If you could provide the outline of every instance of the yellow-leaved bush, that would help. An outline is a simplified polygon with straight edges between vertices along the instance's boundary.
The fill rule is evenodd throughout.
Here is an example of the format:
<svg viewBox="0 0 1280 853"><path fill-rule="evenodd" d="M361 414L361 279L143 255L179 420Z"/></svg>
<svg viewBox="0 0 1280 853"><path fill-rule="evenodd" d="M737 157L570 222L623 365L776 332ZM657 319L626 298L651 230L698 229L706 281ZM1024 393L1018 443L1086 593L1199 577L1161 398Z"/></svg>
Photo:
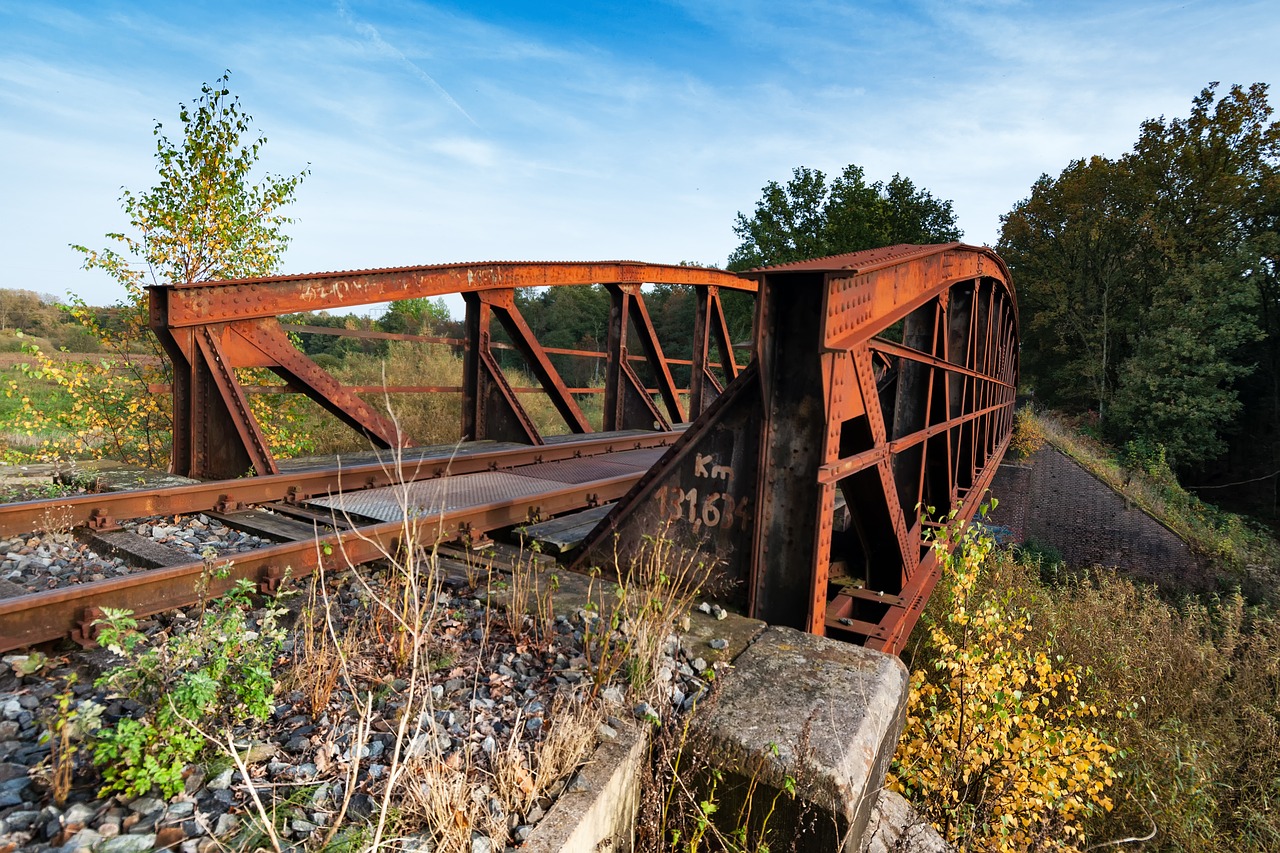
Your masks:
<svg viewBox="0 0 1280 853"><path fill-rule="evenodd" d="M1047 646L1033 647L1026 640L1030 616L1005 597L983 590L978 582L995 543L977 524L961 527L953 523L933 543L944 577L920 626L926 635L915 655L905 728L886 786L903 794L950 841L963 849L1007 851L1076 849L1083 840L1084 820L1091 814L1113 808L1108 793L1117 776L1112 761L1117 749L1106 741L1095 723L1108 711L1082 697L1082 671Z"/></svg>

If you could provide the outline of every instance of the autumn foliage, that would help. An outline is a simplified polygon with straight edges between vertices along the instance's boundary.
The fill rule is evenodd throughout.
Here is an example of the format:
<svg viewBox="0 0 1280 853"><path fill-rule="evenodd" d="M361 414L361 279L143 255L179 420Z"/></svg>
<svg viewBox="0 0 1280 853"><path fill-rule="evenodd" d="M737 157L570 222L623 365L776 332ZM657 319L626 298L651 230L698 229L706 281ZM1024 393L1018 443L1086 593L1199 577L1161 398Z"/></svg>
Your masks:
<svg viewBox="0 0 1280 853"><path fill-rule="evenodd" d="M886 785L911 799L948 840L965 849L1006 851L1074 849L1083 838L1086 816L1113 809L1110 791L1117 777L1113 759L1117 751L1097 726L1100 717L1117 711L1090 701L1085 694L1081 668L1066 660L1048 644L1028 642L1029 614L1004 597L981 588L978 582L995 543L977 525L947 528L935 543L945 580L924 620L925 638L914 663L905 730Z"/></svg>

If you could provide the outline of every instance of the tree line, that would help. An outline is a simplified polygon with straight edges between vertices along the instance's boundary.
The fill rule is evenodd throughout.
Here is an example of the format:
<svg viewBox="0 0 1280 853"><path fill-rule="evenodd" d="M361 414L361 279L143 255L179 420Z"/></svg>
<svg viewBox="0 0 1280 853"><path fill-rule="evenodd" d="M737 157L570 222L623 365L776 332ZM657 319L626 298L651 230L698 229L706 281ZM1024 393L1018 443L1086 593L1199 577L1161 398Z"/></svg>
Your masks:
<svg viewBox="0 0 1280 853"><path fill-rule="evenodd" d="M1280 468L1276 428L1280 418L1280 237L1277 233L1280 202L1280 125L1272 121L1265 83L1221 91L1215 82L1195 96L1188 117L1143 121L1131 153L1115 159L1094 156L1073 161L1057 176L1043 175L1005 217L997 249L1011 267L1021 308L1023 381L1040 400L1070 411L1095 413L1103 434L1140 456L1163 457L1190 481L1244 479Z"/></svg>

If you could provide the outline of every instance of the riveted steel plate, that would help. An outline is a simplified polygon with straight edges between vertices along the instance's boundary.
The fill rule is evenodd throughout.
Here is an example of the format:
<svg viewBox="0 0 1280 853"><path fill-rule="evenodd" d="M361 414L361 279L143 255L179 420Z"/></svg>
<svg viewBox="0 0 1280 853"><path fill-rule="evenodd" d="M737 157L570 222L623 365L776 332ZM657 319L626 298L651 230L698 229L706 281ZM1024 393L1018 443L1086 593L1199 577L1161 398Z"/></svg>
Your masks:
<svg viewBox="0 0 1280 853"><path fill-rule="evenodd" d="M415 517L470 507L478 507L536 495L562 488L563 483L502 472L486 472L422 481L405 485L371 489L314 499L308 504L328 508L340 513L349 513L385 521L396 521L404 518L406 510Z"/></svg>

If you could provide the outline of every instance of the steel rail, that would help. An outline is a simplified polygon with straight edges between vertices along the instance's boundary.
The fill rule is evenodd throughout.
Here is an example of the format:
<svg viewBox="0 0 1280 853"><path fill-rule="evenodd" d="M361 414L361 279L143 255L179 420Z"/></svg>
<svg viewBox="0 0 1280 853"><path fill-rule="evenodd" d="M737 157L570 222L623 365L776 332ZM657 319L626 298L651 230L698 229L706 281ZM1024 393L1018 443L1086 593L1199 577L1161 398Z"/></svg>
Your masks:
<svg viewBox="0 0 1280 853"><path fill-rule="evenodd" d="M487 503L398 521L379 523L331 533L318 532L312 540L274 545L232 555L212 578L207 564L199 561L107 580L0 600L0 653L70 636L85 644L92 641L92 621L103 608L129 609L137 616L146 616L198 602L198 587L207 584L204 596L220 596L243 578L255 582L263 592L273 591L285 578L304 578L320 568L333 572L397 555L408 540L429 546L442 539L451 539L472 528L485 530L513 525L619 498L644 474L639 471L550 490L541 494Z"/></svg>
<svg viewBox="0 0 1280 853"><path fill-rule="evenodd" d="M279 501L295 502L322 495L447 476L467 474L628 450L668 446L679 433L654 433L598 436L535 446L406 459L399 464L379 462L188 485L105 493L0 505L0 536L85 525L101 528L112 527L119 520L157 515L183 514Z"/></svg>

